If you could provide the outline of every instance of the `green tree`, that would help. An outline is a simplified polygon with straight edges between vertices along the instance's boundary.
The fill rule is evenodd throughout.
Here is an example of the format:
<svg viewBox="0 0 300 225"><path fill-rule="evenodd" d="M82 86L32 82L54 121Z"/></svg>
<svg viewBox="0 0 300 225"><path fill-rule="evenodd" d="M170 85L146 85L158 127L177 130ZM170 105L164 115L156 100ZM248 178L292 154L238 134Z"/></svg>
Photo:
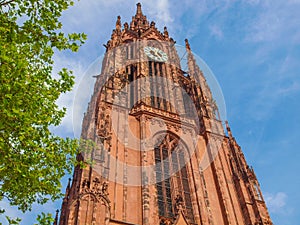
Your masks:
<svg viewBox="0 0 300 225"><path fill-rule="evenodd" d="M63 11L74 3L70 0L0 0L1 11L0 18L0 74L1 78L0 89L0 201L7 199L11 205L15 205L23 212L30 210L33 203L43 204L50 199L54 200L61 197L61 179L67 171L71 170L74 163L78 144L76 140L60 138L49 131L49 126L58 126L65 114L65 109L60 109L55 102L61 94L71 90L74 83L74 78L71 71L63 68L59 73L58 78L54 78L52 73L53 65L53 55L55 50L61 51L66 50L77 51L87 37L82 33L65 34L61 30L63 25L59 20Z"/></svg>

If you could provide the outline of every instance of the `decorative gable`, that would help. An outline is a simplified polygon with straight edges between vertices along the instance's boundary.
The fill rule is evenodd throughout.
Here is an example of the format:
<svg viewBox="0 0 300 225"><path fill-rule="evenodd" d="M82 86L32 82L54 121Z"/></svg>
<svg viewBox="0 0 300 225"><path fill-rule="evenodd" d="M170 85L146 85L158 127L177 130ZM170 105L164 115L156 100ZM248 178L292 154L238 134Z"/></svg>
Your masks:
<svg viewBox="0 0 300 225"><path fill-rule="evenodd" d="M189 224L186 219L184 215L180 209L178 216L177 214L177 216L176 221L175 219L174 225L189 225Z"/></svg>
<svg viewBox="0 0 300 225"><path fill-rule="evenodd" d="M142 38L145 39L158 39L156 40L166 41L166 39L161 32L158 31L157 28L154 27L154 25L152 26L141 35Z"/></svg>

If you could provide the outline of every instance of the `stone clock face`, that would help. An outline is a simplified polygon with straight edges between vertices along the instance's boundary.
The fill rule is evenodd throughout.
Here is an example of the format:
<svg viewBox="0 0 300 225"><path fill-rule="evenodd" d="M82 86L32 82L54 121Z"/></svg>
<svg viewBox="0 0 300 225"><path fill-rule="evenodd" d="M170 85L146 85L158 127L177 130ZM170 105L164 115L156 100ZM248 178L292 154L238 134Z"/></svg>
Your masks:
<svg viewBox="0 0 300 225"><path fill-rule="evenodd" d="M147 47L144 47L144 51L147 56L155 61L164 62L166 62L168 59L168 57L166 53L159 49L154 47L149 46L145 46Z"/></svg>

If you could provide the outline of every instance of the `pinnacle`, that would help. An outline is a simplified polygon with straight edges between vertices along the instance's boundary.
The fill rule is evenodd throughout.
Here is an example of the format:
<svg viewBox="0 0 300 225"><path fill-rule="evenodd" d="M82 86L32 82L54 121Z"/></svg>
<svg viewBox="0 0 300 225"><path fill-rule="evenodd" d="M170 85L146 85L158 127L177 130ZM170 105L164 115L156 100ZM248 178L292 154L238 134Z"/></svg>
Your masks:
<svg viewBox="0 0 300 225"><path fill-rule="evenodd" d="M121 22L121 18L120 14L117 18L116 24L116 28L117 30L121 30L121 25L122 27Z"/></svg>
<svg viewBox="0 0 300 225"><path fill-rule="evenodd" d="M231 129L230 129L228 121L225 121L226 128L229 136L231 139L233 137L231 131Z"/></svg>
<svg viewBox="0 0 300 225"><path fill-rule="evenodd" d="M190 45L188 39L185 39L186 50L190 51L191 50Z"/></svg>
<svg viewBox="0 0 300 225"><path fill-rule="evenodd" d="M140 30L142 31L147 29L148 27L149 29L149 22L147 20L146 16L142 13L141 4L142 3L138 3L136 4L137 6L136 14L137 15L133 16L132 21L130 25L131 30L136 30L136 31Z"/></svg>
<svg viewBox="0 0 300 225"><path fill-rule="evenodd" d="M136 6L137 4L137 8L136 15L142 15L143 14L142 11L141 7L141 3L137 3Z"/></svg>

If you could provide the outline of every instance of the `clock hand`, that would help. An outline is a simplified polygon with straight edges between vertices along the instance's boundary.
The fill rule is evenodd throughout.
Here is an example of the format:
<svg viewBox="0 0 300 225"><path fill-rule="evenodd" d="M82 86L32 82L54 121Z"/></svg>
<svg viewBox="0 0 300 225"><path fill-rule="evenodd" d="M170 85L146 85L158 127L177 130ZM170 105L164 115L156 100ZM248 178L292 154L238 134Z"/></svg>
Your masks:
<svg viewBox="0 0 300 225"><path fill-rule="evenodd" d="M155 49L155 56L159 58L163 57L162 56L159 51L161 51L159 49Z"/></svg>

